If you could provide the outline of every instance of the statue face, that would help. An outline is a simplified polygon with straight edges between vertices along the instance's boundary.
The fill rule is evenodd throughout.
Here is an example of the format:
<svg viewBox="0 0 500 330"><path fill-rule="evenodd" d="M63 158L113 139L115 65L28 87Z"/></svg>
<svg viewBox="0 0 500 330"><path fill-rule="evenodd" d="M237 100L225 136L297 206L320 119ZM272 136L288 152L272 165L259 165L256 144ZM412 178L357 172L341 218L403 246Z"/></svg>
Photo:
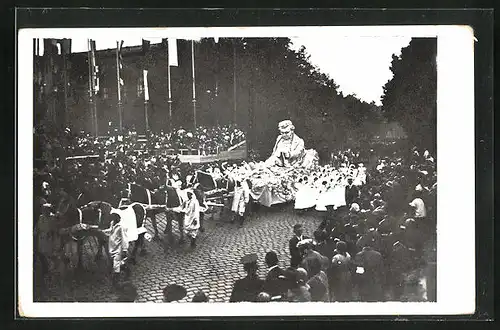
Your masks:
<svg viewBox="0 0 500 330"><path fill-rule="evenodd" d="M290 130L287 132L282 132L281 135L284 139L288 140L292 138L293 134L293 132L294 131Z"/></svg>

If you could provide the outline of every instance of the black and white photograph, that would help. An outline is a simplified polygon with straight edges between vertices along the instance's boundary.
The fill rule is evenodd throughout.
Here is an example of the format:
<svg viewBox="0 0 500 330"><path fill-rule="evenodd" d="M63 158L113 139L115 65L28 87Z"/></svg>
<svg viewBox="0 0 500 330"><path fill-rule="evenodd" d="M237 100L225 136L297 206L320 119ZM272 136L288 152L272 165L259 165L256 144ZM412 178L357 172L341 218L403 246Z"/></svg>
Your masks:
<svg viewBox="0 0 500 330"><path fill-rule="evenodd" d="M413 305L430 314L437 305L444 314L459 290L472 301L462 302L461 312L473 312L474 288L470 281L452 282L456 258L472 258L461 265L462 276L474 276L474 252L448 258L456 241L474 240L474 212L461 205L472 192L463 193L463 201L443 196L461 187L449 182L450 145L461 142L453 136L473 113L473 95L459 92L467 87L443 90L458 77L473 77L473 71L454 72L453 54L462 54L461 67L473 58L473 32L465 27L401 27L312 27L260 28L29 29L18 41L27 47L19 57L19 81L31 87L19 89L19 102L27 106L17 116L27 145L19 148L27 172L18 169L23 188L32 199L19 223L20 269L20 302L44 309L31 315L54 315L72 303L130 303L133 309L115 308L126 316L140 309L144 316L170 316L180 309L182 315L224 315L224 311L255 313L298 313L347 315L359 305L366 313L396 314ZM92 315L106 317L104 309L80 307L73 316ZM465 121L453 115L449 104L462 104ZM181 305L164 303L200 303L191 314ZM219 306L198 314L206 306ZM464 171L472 160L464 159Z"/></svg>

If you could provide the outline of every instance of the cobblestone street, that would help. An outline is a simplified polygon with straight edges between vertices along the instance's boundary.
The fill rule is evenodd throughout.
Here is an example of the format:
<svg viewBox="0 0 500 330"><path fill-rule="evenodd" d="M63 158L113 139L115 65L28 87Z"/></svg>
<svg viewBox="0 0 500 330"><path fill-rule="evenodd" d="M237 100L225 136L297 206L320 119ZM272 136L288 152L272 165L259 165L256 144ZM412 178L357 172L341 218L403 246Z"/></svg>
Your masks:
<svg viewBox="0 0 500 330"><path fill-rule="evenodd" d="M131 282L138 288L138 302L163 302L163 288L170 284L178 284L187 288L187 295L182 301L190 301L197 290L201 289L207 294L210 302L225 302L229 300L234 281L246 275L239 261L241 257L248 253L257 253L259 257L259 275L264 278L266 271L264 257L266 252L272 250L277 253L282 267L289 267L288 241L292 235L293 224L300 223L304 224L304 233L310 236L322 220L320 214L312 212L301 215L296 214L290 205L267 208L263 207L247 218L243 227L230 223L228 219L219 219L217 215L212 219L211 215L206 215L205 225L206 231L198 235L197 246L193 251L188 244L180 246L175 243L169 245L164 242L167 240L146 242L147 255L137 256L137 264L131 267ZM104 258L96 262L93 259L97 252L96 241L92 237L84 242L83 264L86 270L76 276L71 272L67 275L53 271L55 275L46 280L48 289L41 292L39 301L77 301L110 302L117 298L111 289L109 277L109 262ZM159 233L163 233L165 222L165 215L158 215ZM148 232L153 233L150 220L146 225ZM179 235L174 221L174 234Z"/></svg>

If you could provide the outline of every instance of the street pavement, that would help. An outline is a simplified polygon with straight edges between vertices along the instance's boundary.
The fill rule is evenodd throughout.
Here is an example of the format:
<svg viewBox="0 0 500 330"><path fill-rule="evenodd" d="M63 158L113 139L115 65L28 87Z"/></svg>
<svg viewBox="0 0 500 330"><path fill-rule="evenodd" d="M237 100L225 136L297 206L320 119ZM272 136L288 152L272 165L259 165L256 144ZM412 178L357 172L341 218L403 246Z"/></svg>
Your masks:
<svg viewBox="0 0 500 330"><path fill-rule="evenodd" d="M187 290L187 295L182 301L190 301L197 290L203 290L211 302L228 302L233 284L238 279L245 276L240 258L249 253L258 253L259 275L264 278L266 271L264 257L267 251L275 251L279 259L279 265L284 268L289 266L288 240L292 237L292 226L297 223L303 224L305 234L311 236L321 221L321 215L313 211L300 215L296 213L291 205L280 205L270 208L261 207L248 217L241 228L236 224L231 224L227 215L213 217L206 215L205 232L199 234L196 248L192 249L187 243L180 247L176 242L170 244L161 236L162 240L158 241L145 242L147 254L138 256L136 265L132 265L130 281L136 286L139 295L136 302L163 302L163 287L172 284L184 286ZM84 271L76 272L74 267L68 270L61 266L54 268L45 280L45 289L35 290L36 301L76 301L109 302L118 299L111 288L110 277L110 264L105 256L96 262L94 258L97 252L97 243L93 238L85 239L83 257ZM159 215L157 219L160 233L165 229L165 215ZM177 223L173 222L174 237L178 237ZM146 226L149 233L153 233L149 219Z"/></svg>

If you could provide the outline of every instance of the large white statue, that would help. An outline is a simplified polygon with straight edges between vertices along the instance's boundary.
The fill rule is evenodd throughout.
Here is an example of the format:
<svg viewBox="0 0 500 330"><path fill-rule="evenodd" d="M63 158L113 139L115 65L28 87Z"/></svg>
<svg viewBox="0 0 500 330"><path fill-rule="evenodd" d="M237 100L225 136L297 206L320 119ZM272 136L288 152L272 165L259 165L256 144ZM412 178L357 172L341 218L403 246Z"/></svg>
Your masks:
<svg viewBox="0 0 500 330"><path fill-rule="evenodd" d="M303 166L307 167L312 166L315 161L317 161L317 153L313 150L305 150L304 140L294 133L295 128L293 124L290 120L284 120L279 123L278 127L280 134L275 143L272 154L265 162L266 166L292 167Z"/></svg>

